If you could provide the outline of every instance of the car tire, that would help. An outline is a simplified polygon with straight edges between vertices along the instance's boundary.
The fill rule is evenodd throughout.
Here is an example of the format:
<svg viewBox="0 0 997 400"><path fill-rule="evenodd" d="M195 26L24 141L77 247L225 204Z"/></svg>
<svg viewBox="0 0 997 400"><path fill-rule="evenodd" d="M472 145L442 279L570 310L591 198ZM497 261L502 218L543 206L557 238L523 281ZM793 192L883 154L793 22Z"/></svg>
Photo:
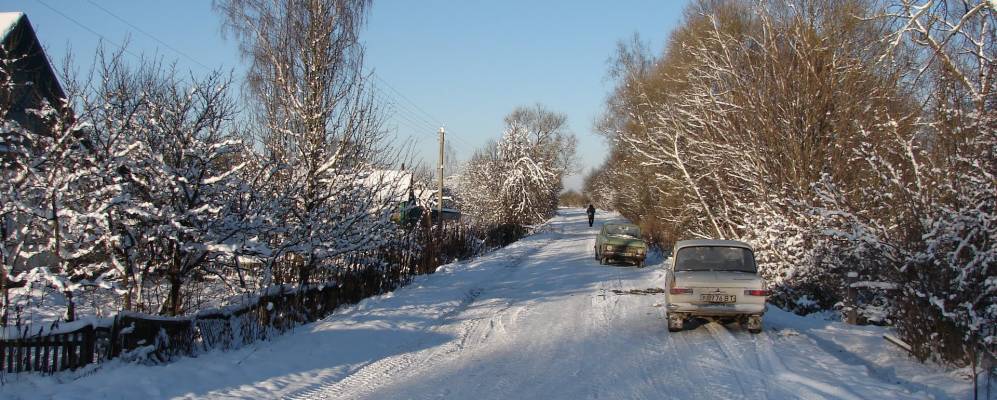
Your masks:
<svg viewBox="0 0 997 400"><path fill-rule="evenodd" d="M603 256L602 255L599 259L599 264L602 265L606 265L608 262L607 257Z"/></svg>
<svg viewBox="0 0 997 400"><path fill-rule="evenodd" d="M683 330L684 326L684 318L676 315L668 314L667 316L668 324L668 328L669 332L677 332Z"/></svg>
<svg viewBox="0 0 997 400"><path fill-rule="evenodd" d="M645 266L645 262L642 260L637 263L637 268L643 268Z"/></svg>

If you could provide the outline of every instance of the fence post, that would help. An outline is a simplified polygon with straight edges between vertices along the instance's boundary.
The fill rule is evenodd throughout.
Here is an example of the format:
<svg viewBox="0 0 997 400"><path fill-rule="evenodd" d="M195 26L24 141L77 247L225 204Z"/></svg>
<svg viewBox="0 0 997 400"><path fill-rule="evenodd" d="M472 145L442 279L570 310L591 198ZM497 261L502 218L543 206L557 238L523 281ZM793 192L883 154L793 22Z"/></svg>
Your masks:
<svg viewBox="0 0 997 400"><path fill-rule="evenodd" d="M42 360L44 341L44 336L40 336L34 341L34 355L32 371L42 371Z"/></svg>
<svg viewBox="0 0 997 400"><path fill-rule="evenodd" d="M90 325L83 330L83 342L81 348L81 365L87 365L94 362L96 336L94 327Z"/></svg>
<svg viewBox="0 0 997 400"><path fill-rule="evenodd" d="M60 359L59 370L65 370L70 368L69 359L70 355L70 346L68 343L70 334L61 334L57 336L60 345L59 349L60 355Z"/></svg>
<svg viewBox="0 0 997 400"><path fill-rule="evenodd" d="M846 323L853 325L858 324L857 301L857 289L854 284L858 281L858 273L850 270L847 274L846 284L847 282L846 299Z"/></svg>

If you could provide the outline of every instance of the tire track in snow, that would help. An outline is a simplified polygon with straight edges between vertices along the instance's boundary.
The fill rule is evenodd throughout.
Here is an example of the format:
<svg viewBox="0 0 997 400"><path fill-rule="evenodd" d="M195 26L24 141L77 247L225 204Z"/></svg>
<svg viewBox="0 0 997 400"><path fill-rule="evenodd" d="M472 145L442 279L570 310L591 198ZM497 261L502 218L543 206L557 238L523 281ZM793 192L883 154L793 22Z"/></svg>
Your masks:
<svg viewBox="0 0 997 400"><path fill-rule="evenodd" d="M443 356L456 352L464 347L470 332L479 321L473 319L467 323L458 324L457 339L449 341L440 346L414 352L404 353L374 361L360 367L349 375L340 379L333 379L288 396L289 399L303 399L326 398L338 399L345 398L353 398L369 393L372 389L385 381L396 377L410 366L417 363L432 362ZM467 307L476 295L472 289L465 298L471 300L462 306Z"/></svg>
<svg viewBox="0 0 997 400"><path fill-rule="evenodd" d="M724 359L722 352L708 347L711 343L716 344L715 340L707 338L711 335L694 330L685 330L678 332L669 332L669 336L676 338L680 347L686 350L675 353L675 357L687 363L696 372L692 374L686 374L679 378L703 377L694 384L690 384L693 388L692 393L696 393L698 398L708 398L727 399L744 398L746 393L738 385L739 392L734 392L727 386L717 384L731 381L720 369L706 367L702 364L710 356L719 363ZM689 338L704 338L706 342L693 343Z"/></svg>
<svg viewBox="0 0 997 400"><path fill-rule="evenodd" d="M748 372L753 370L744 359L744 351L737 346L738 339L733 336L727 329L718 323L711 322L704 325L706 329L715 340L721 350L727 358L733 362L733 375L744 394L757 399L759 395L763 398L768 399L768 391L764 383L766 377L746 376ZM758 385L760 381L763 385Z"/></svg>
<svg viewBox="0 0 997 400"><path fill-rule="evenodd" d="M674 361L674 355L678 352L675 338L669 335L664 319L660 317L660 313L652 313L651 318L644 315L634 315L626 326L635 327L636 323L643 329L632 331L626 340L642 346L634 351L634 359L631 363L643 373L641 377L642 387L636 387L632 395L634 399L689 398L693 398L697 390L690 380L683 376L679 376L666 369L640 369L649 366L662 365L663 360ZM657 311L651 304L641 304L629 309L639 312L651 308ZM645 296L632 296L624 298L631 299L639 299ZM653 301L638 301L638 303L648 303Z"/></svg>
<svg viewBox="0 0 997 400"><path fill-rule="evenodd" d="M684 334L683 332L668 332L665 328L665 341L664 354L673 358L681 352L675 343L680 341L678 337ZM673 380L684 388L683 394L687 395L690 398L695 397L692 395L700 395L700 391L703 386L701 385L694 385L691 379L683 379L686 377L679 377ZM708 397L697 396L700 398L706 398ZM663 323L667 324L666 319Z"/></svg>
<svg viewBox="0 0 997 400"><path fill-rule="evenodd" d="M467 348L469 340L484 321L504 312L511 306L507 304L490 317L469 318L456 324L449 324L453 318L465 311L484 293L484 289L476 287L467 291L458 305L437 318L437 322L426 330L437 332L443 328L453 326L457 328L456 339L435 347L427 348L419 351L400 354L373 361L358 368L345 377L333 377L288 395L284 398L301 400L314 399L335 399L358 398L370 394L383 385L390 383L410 374L411 366L433 364L449 358ZM507 271L502 277L512 276L517 266L549 245L554 240L549 238L525 249L504 265L497 267Z"/></svg>
<svg viewBox="0 0 997 400"><path fill-rule="evenodd" d="M809 398L823 398L827 396L852 400L862 399L851 391L846 385L834 386L801 376L789 370L774 351L772 339L766 332L754 338L754 350L759 362L759 366L766 376L785 382L789 382L797 384L793 388L796 392L786 391L787 397L791 395ZM786 389L785 385L780 385L777 389L782 392ZM807 396L801 396L801 392Z"/></svg>

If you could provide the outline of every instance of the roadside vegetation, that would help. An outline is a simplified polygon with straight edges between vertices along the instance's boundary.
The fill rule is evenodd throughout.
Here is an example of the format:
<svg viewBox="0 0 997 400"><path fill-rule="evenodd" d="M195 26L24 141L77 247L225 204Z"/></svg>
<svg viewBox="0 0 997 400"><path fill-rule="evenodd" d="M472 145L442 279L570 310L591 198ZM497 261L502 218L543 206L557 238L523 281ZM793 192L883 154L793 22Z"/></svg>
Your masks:
<svg viewBox="0 0 997 400"><path fill-rule="evenodd" d="M100 48L93 64L81 72L71 60L61 70L65 101L30 110L31 124L17 123L15 97L29 90L31 83L16 79L25 67L17 55L1 52L0 111L4 155L0 162L0 234L0 327L5 336L23 336L27 325L113 316L123 311L178 317L223 307L282 290L300 290L350 282L371 294L393 289L418 274L432 273L439 265L515 241L555 214L562 177L572 168L575 137L566 131L566 117L540 106L518 108L506 116L503 136L474 155L449 181L445 193L457 199L465 217L457 221L432 221L425 199L416 199L411 190L426 188L436 175L422 165L412 168L411 156L383 124L388 115L374 95L374 82L364 65L364 49L358 37L373 2L366 0L314 1L220 0L213 3L224 24L224 34L237 43L249 67L245 78L223 73L193 74L154 58L130 59L130 50Z"/></svg>
<svg viewBox="0 0 997 400"><path fill-rule="evenodd" d="M589 199L585 195L578 191L573 189L569 189L562 192L559 196L558 202L560 206L568 207L585 208L590 204Z"/></svg>
<svg viewBox="0 0 997 400"><path fill-rule="evenodd" d="M659 55L638 39L620 44L610 74L617 84L599 126L612 148L607 162L586 177L584 194L600 208L613 209L642 226L649 239L665 246L689 238L743 239L755 246L762 273L774 292L772 302L800 314L842 308L850 273L881 290L873 290L862 312L869 321L894 325L918 357L966 365L997 356L997 283L993 278L997 260L997 95L994 90L997 79L997 12L988 1L829 0L825 1L694 1Z"/></svg>
<svg viewBox="0 0 997 400"><path fill-rule="evenodd" d="M29 90L31 83L16 79L24 65L4 49L0 88L3 156L0 160L0 251L0 327L20 327L33 322L71 321L87 317L110 317L122 311L171 316L189 315L211 308L222 307L283 288L304 288L353 282L375 292L389 290L458 257L468 257L483 249L478 233L460 222L442 226L425 218L407 224L391 220L409 194L411 174L403 170L409 156L381 124L386 116L375 98L370 77L364 71L364 49L357 37L372 3L364 0L324 2L221 0L214 4L225 23L226 33L238 43L250 67L244 80L222 72L194 75L157 59L130 59L128 49L99 50L93 65L82 73L69 61L61 73L66 101L30 110L34 124L19 124L8 114L16 105L14 95ZM244 100L235 95L242 84Z"/></svg>
<svg viewBox="0 0 997 400"><path fill-rule="evenodd" d="M574 169L576 139L567 129L565 115L551 111L539 104L531 107L519 107L505 117L505 132L499 140L490 142L482 149L477 150L459 172L457 188L462 210L473 217L474 223L484 231L490 243L504 245L514 241L529 231L529 227L539 224L554 216L559 202L559 195L563 188L562 179Z"/></svg>

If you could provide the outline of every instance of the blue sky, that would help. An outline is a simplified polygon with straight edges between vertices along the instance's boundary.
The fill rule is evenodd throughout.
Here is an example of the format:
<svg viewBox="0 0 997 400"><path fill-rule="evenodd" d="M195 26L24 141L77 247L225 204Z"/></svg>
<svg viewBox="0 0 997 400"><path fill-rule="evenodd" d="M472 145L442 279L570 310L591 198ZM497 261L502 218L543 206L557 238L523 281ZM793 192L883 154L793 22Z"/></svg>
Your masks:
<svg viewBox="0 0 997 400"><path fill-rule="evenodd" d="M436 129L443 122L458 156L465 159L478 147L501 135L503 117L517 106L539 103L568 116L568 124L579 140L579 160L583 171L602 163L608 146L592 129L613 83L606 79L607 62L618 42L638 32L654 51L660 51L670 30L679 23L686 0L554 1L508 0L504 1L376 0L362 37L367 49L367 66L376 73L381 96L396 104L389 126L396 127L399 138L411 137L415 156L433 164L436 159ZM136 54L157 54L197 73L216 68L239 71L244 67L234 42L221 37L220 19L206 0L149 1L105 0L0 0L0 11L25 11L58 69L70 47L78 64L89 64L100 36L117 45L129 38L129 52ZM580 175L566 179L567 187L580 188Z"/></svg>

